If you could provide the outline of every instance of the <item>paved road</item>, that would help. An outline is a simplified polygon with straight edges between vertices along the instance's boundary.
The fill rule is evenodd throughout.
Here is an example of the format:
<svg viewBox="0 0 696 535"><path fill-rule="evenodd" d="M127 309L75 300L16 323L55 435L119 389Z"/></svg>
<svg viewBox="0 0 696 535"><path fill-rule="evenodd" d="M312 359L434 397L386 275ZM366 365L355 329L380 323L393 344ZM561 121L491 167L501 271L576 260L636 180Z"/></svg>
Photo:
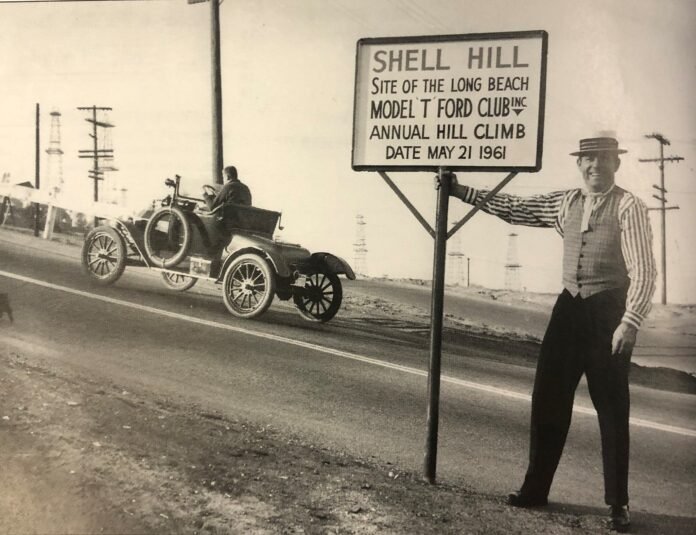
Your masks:
<svg viewBox="0 0 696 535"><path fill-rule="evenodd" d="M484 296L474 297L449 292L445 299L445 313L464 319L476 325L486 325L492 328L504 326L508 331L527 333L539 339L543 336L551 311L553 300L549 305L531 304L524 308ZM696 340L693 334L688 334L693 328L679 329L678 325L669 332L654 327L656 323L649 317L639 334L637 344L633 354L632 361L643 366L672 368L696 374ZM429 311L431 295L429 286L410 286L392 282L365 280L357 283L354 288L355 292L369 295L377 293L387 299L393 299L425 311ZM675 321L685 321L675 317Z"/></svg>
<svg viewBox="0 0 696 535"><path fill-rule="evenodd" d="M339 317L328 325L307 324L288 306L275 306L259 321L240 321L229 316L214 289L203 287L181 295L166 290L151 273L129 270L115 286L103 289L92 286L80 272L74 249L25 239L21 244L13 243L0 234L0 292L10 293L17 320L11 328L5 319L0 324L0 345L18 351L31 347L52 363L123 384L137 386L231 415L252 419L299 435L315 444L330 446L407 470L420 471L424 436L426 351L421 340L364 320ZM496 495L518 487L525 465L532 369L479 358L480 351L474 345L446 350L444 358L438 478ZM671 533L692 533L696 524L696 403L693 396L633 388L632 465L631 494L636 525L659 534L669 524ZM599 440L595 416L577 412L551 497L557 509L603 514ZM581 385L577 405L591 407L586 391Z"/></svg>

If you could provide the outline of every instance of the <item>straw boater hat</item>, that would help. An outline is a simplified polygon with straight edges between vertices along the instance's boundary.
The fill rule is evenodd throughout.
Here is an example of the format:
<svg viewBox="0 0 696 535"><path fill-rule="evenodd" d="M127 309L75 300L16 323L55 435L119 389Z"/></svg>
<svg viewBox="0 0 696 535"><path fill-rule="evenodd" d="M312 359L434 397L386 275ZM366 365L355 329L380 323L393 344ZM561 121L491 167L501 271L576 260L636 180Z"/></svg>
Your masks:
<svg viewBox="0 0 696 535"><path fill-rule="evenodd" d="M605 152L612 152L616 154L622 154L627 152L626 150L619 148L617 140L613 137L595 137L591 138L587 138L579 140L579 150L575 152L570 153L570 155L579 156L590 153Z"/></svg>

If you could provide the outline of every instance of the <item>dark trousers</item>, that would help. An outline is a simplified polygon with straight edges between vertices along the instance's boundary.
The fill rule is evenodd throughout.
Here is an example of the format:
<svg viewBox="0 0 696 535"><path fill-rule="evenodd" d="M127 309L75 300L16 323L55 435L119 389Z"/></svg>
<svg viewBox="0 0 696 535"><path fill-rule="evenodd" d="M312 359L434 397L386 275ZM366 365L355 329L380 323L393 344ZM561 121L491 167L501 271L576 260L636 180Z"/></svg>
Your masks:
<svg viewBox="0 0 696 535"><path fill-rule="evenodd" d="M631 356L619 357L611 354L612 336L625 311L625 290L607 290L584 299L563 290L556 303L541 348L536 374L532 401L530 449L529 465L522 489L523 493L540 497L547 497L564 446L571 420L575 391L582 374L586 374L590 395L599 418L605 487L605 502L609 505L628 505L629 418L629 390L628 379Z"/></svg>

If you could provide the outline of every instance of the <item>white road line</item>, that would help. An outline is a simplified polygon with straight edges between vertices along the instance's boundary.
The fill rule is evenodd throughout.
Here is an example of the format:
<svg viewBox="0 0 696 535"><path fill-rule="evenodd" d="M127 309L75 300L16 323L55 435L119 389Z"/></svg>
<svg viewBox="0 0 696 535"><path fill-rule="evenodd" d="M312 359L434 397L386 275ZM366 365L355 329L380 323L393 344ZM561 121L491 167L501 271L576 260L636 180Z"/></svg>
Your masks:
<svg viewBox="0 0 696 535"><path fill-rule="evenodd" d="M332 348L271 334L255 331L240 327L203 319L144 305L91 293L0 270L0 276L91 299L138 310L170 318L219 329L230 331L300 347L318 352L419 376L427 377L427 371L422 370ZM532 396L514 391L442 375L441 382L447 383L504 397L530 402ZM630 423L635 426L691 437L696 437L696 430L674 426L637 418L631 418ZM594 409L576 405L572 411L580 414L591 415L596 415Z"/></svg>

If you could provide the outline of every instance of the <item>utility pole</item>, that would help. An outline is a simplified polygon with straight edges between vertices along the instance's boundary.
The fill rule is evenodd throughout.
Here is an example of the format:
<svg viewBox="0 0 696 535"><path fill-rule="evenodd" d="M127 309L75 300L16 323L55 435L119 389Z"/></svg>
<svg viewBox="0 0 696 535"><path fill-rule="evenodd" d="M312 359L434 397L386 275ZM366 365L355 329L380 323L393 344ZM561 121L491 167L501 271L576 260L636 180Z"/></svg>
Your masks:
<svg viewBox="0 0 696 535"><path fill-rule="evenodd" d="M221 62L220 39L220 17L219 10L220 0L188 0L188 4L195 4L210 1L211 8L210 12L211 24L211 65L212 99L212 159L213 173L212 178L215 184L223 184L222 170L223 166L223 139L222 116Z"/></svg>
<svg viewBox="0 0 696 535"><path fill-rule="evenodd" d="M679 162L685 158L678 156L664 157L664 147L670 145L670 141L661 134L657 133L646 134L645 138L656 139L660 144L660 158L639 159L639 162L658 162L660 171L660 184L652 187L659 191L659 195L653 195L660 203L660 207L648 208L650 210L657 210L661 212L661 261L662 281L661 304L665 305L667 302L667 278L666 273L667 269L666 258L666 211L680 208L677 206L667 206L664 171L664 162Z"/></svg>
<svg viewBox="0 0 696 535"><path fill-rule="evenodd" d="M97 112L108 111L113 109L109 107L98 107L94 105L90 107L77 107L78 110L91 112L91 117L84 119L92 125L92 133L89 134L93 141L93 149L79 150L79 158L89 158L93 159L93 166L88 175L94 182L94 188L93 199L95 203L99 201L99 181L103 179L104 171L100 165L100 159L109 160L113 158L113 149L108 148L102 149L98 148L99 133L98 128L113 128L113 124L103 121L97 120ZM95 217L95 226L98 224L96 215Z"/></svg>
<svg viewBox="0 0 696 535"><path fill-rule="evenodd" d="M36 193L38 194L40 187L40 107L39 103L36 103L35 128L35 185ZM36 202L34 204L34 236L38 237L40 229L40 203Z"/></svg>
<svg viewBox="0 0 696 535"><path fill-rule="evenodd" d="M220 27L219 0L211 0L211 57L212 61L211 66L212 77L213 125L213 177L214 183L223 184L222 170L223 166L223 142L221 72Z"/></svg>

